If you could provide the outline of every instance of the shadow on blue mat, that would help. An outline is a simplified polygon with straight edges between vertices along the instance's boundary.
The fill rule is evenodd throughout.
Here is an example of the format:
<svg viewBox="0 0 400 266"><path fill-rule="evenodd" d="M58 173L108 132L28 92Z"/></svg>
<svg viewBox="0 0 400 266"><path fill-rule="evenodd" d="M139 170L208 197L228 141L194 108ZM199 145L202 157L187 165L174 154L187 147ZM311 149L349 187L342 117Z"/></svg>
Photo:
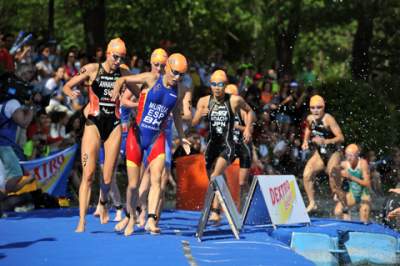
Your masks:
<svg viewBox="0 0 400 266"><path fill-rule="evenodd" d="M11 243L3 245L0 245L0 249L10 249L21 248L25 248L30 246L39 242L43 242L56 241L56 239L54 238L43 238L41 239L40 239L32 241L27 241Z"/></svg>
<svg viewBox="0 0 400 266"><path fill-rule="evenodd" d="M48 210L50 209L41 209L33 211L24 213L20 213L12 212L7 213L8 217L7 219L12 220L18 220L36 218L44 218L48 219L64 217L65 218L70 217L79 216L79 210L77 209L51 209L51 211ZM88 213L91 214L90 210Z"/></svg>
<svg viewBox="0 0 400 266"><path fill-rule="evenodd" d="M162 218L164 221L173 220L189 221L193 221L198 222L199 218L197 217L191 217L193 218L188 217L184 217L180 216L182 217L176 217Z"/></svg>
<svg viewBox="0 0 400 266"><path fill-rule="evenodd" d="M0 254L0 260L5 258L7 256L5 254L1 253Z"/></svg>
<svg viewBox="0 0 400 266"><path fill-rule="evenodd" d="M120 232L113 231L97 230L95 231L91 231L90 234L117 234ZM136 231L135 232L136 234Z"/></svg>

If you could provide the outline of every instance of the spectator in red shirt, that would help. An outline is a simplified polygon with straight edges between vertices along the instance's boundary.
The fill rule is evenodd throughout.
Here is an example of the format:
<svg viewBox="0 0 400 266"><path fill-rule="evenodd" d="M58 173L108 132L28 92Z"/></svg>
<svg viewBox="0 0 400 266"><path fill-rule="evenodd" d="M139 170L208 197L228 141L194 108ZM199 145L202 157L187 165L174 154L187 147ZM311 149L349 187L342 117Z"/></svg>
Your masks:
<svg viewBox="0 0 400 266"><path fill-rule="evenodd" d="M12 34L8 34L2 35L0 32L0 72L13 72L15 68L14 67L14 59L12 55L10 55L9 50L13 44L13 40L14 38Z"/></svg>

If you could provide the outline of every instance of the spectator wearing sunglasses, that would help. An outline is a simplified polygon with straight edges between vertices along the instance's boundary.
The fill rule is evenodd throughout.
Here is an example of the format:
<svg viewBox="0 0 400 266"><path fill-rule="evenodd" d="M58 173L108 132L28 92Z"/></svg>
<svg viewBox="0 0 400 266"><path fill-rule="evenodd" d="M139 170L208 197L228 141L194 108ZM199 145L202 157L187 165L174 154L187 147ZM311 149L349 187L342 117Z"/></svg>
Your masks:
<svg viewBox="0 0 400 266"><path fill-rule="evenodd" d="M307 117L307 126L305 130L302 148L304 150L311 149L311 157L307 162L304 169L303 178L304 186L309 202L307 209L308 212L315 211L317 208L314 195L313 179L317 174L323 170L328 174L330 187L333 194L336 194L340 202L343 206L343 212L345 213L347 209L346 198L345 192L341 188L341 177L338 171L341 159L340 145L344 142L344 137L338 124L333 116L325 112L325 101L321 96L315 95L310 100L310 104L309 104L311 113Z"/></svg>

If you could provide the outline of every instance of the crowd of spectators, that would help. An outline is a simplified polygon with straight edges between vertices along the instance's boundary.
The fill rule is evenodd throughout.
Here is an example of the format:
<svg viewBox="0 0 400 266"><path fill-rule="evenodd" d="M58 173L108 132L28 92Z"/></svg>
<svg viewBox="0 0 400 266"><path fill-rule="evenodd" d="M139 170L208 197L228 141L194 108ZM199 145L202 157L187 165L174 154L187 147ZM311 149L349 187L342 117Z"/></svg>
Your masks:
<svg viewBox="0 0 400 266"><path fill-rule="evenodd" d="M257 122L253 137L254 157L251 174L293 174L301 178L304 165L309 155L301 149L302 133L305 126L304 119L308 112L308 103L311 96L319 93L315 86L319 79L313 68L312 60L308 60L302 73L295 75L278 75L276 67L262 69L249 64L227 65L223 60L221 55L207 57L207 62L192 60L188 73L184 77L183 82L185 86L193 88L193 108L195 109L198 98L209 93L209 76L215 68L225 69L229 75L230 82L237 85L240 93L257 114ZM26 130L20 128L17 137L17 142L23 149L25 156L29 160L45 156L78 142L83 126L81 110L88 100L87 89L88 84L84 84L82 88L78 88L82 93L79 99L72 101L62 92L63 84L80 71L80 67L90 62L103 62L105 52L101 46L94 52L94 56L89 56L76 46L63 49L55 42L49 42L38 45L26 44L14 54L10 55L9 51L15 39L13 34L0 34L0 73L12 72L30 82L33 87L32 100L37 111L32 122ZM385 157L370 150L364 153L370 164L374 191L378 194L382 194L382 184L391 183L386 187L395 187L400 180L400 151L397 147L393 152L393 156ZM200 152L204 151L207 134L207 121L195 128L186 127L187 134L194 144L194 151ZM151 70L148 60L133 53L125 62L133 74Z"/></svg>

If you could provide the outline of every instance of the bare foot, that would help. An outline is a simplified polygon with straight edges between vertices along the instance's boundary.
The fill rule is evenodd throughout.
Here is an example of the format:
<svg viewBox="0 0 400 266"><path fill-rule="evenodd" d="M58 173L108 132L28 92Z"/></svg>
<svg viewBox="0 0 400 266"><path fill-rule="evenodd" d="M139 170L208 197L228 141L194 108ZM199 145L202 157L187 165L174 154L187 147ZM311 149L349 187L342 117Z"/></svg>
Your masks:
<svg viewBox="0 0 400 266"><path fill-rule="evenodd" d="M120 222L122 219L122 210L117 210L116 213L115 217L113 221L118 222Z"/></svg>
<svg viewBox="0 0 400 266"><path fill-rule="evenodd" d="M119 231L120 232L125 229L125 228L127 225L129 221L129 218L128 217L124 217L120 222L116 224L114 228L116 232L117 231Z"/></svg>
<svg viewBox="0 0 400 266"><path fill-rule="evenodd" d="M209 217L209 221L215 223L213 224L217 225L221 222L221 218L220 214L219 214L216 212L212 211Z"/></svg>
<svg viewBox="0 0 400 266"><path fill-rule="evenodd" d="M146 222L146 211L144 211L143 208L139 216L138 217L137 221L138 227L143 228L145 226Z"/></svg>
<svg viewBox="0 0 400 266"><path fill-rule="evenodd" d="M316 211L317 210L317 206L315 202L316 201L311 201L307 207L306 211L309 213L310 212Z"/></svg>
<svg viewBox="0 0 400 266"><path fill-rule="evenodd" d="M101 224L105 224L109 222L109 216L107 207L102 205L101 207L100 205L100 222Z"/></svg>
<svg viewBox="0 0 400 266"><path fill-rule="evenodd" d="M95 212L94 211L93 216L99 217L100 215L100 204L97 204Z"/></svg>
<svg viewBox="0 0 400 266"><path fill-rule="evenodd" d="M158 226L157 228L156 222L153 218L149 218L147 221L147 222L145 226L145 230L149 232L151 233L149 234L156 235L161 233L161 230Z"/></svg>
<svg viewBox="0 0 400 266"><path fill-rule="evenodd" d="M134 217L131 216L131 218L129 218L129 221L126 227L125 226L124 234L125 236L129 236L133 234L134 230L135 221Z"/></svg>
<svg viewBox="0 0 400 266"><path fill-rule="evenodd" d="M81 233L85 231L85 220L80 219L78 223L77 228L75 230L76 233Z"/></svg>

